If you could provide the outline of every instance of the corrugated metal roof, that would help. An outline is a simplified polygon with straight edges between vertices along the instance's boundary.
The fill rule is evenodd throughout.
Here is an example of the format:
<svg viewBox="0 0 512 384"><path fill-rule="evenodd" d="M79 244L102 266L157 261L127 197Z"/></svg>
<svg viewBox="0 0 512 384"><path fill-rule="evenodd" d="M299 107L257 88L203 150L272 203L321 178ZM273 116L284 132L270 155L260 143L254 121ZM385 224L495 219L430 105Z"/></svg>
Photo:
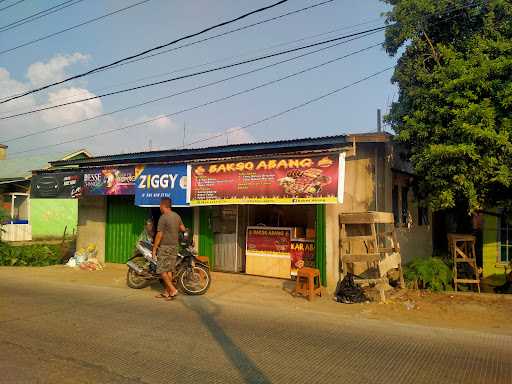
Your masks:
<svg viewBox="0 0 512 384"><path fill-rule="evenodd" d="M350 144L349 135L325 136L324 137L296 139L279 141L254 143L209 147L182 149L175 149L102 156L79 160L57 161L51 162L52 166L78 165L85 166L91 166L113 164L145 163L165 161L188 161L214 157L247 155L271 153L278 151L326 149Z"/></svg>

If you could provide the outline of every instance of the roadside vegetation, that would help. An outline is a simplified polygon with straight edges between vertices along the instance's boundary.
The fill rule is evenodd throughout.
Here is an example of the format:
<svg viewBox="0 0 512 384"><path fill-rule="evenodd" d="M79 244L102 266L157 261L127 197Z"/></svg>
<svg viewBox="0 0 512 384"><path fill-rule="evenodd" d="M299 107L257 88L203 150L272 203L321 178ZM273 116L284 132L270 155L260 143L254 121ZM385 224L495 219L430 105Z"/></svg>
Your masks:
<svg viewBox="0 0 512 384"><path fill-rule="evenodd" d="M10 245L4 242L0 242L0 266L47 266L62 263L62 257L59 245L43 245L39 244L15 246Z"/></svg>
<svg viewBox="0 0 512 384"><path fill-rule="evenodd" d="M416 258L406 265L404 269L404 277L411 288L418 289L424 289L432 291L438 291L451 290L452 286L452 274L451 269L442 259L435 257L430 258Z"/></svg>
<svg viewBox="0 0 512 384"><path fill-rule="evenodd" d="M9 218L7 212L0 206L0 266L48 266L62 263L62 249L61 245L43 244L18 245L14 246L1 241L1 233L3 229L1 224L6 222Z"/></svg>

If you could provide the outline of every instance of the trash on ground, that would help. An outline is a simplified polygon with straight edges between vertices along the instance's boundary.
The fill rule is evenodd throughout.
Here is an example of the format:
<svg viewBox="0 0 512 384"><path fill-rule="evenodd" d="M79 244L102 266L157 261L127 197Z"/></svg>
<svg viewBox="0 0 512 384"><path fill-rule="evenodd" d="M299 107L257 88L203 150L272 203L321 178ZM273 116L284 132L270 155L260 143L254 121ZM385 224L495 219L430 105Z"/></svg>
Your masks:
<svg viewBox="0 0 512 384"><path fill-rule="evenodd" d="M94 271L99 270L103 270L104 266L101 264L97 258L97 249L95 244L90 244L85 248L81 248L75 252L74 256L70 258L66 264L66 266L74 268L79 268L83 270Z"/></svg>
<svg viewBox="0 0 512 384"><path fill-rule="evenodd" d="M359 285L354 282L354 276L349 272L342 281L338 282L335 293L335 298L337 302L349 304L354 303L363 303L369 300L364 293L363 289Z"/></svg>

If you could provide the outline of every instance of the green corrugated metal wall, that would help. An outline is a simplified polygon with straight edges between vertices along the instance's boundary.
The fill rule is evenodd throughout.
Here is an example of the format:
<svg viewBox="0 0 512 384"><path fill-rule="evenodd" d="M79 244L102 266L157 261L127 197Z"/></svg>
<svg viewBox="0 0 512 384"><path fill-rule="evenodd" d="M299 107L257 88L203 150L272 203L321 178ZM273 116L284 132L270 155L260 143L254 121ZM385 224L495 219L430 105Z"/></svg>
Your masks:
<svg viewBox="0 0 512 384"><path fill-rule="evenodd" d="M174 211L180 216L185 227L191 230L193 230L193 209L191 208L177 207L171 209Z"/></svg>
<svg viewBox="0 0 512 384"><path fill-rule="evenodd" d="M211 225L211 207L200 207L199 222L199 255L208 257L210 266L214 267L215 263L215 259L213 249L213 233Z"/></svg>
<svg viewBox="0 0 512 384"><path fill-rule="evenodd" d="M316 207L316 218L315 227L316 235L315 241L316 259L316 268L320 270L321 280L321 284L325 286L327 285L326 266L326 232L325 230L326 224L325 205L318 204Z"/></svg>
<svg viewBox="0 0 512 384"><path fill-rule="evenodd" d="M107 202L106 244L105 257L106 262L117 263L124 263L131 257L137 240L143 229L145 220L149 217L148 209L135 206L133 197L127 196L109 196Z"/></svg>

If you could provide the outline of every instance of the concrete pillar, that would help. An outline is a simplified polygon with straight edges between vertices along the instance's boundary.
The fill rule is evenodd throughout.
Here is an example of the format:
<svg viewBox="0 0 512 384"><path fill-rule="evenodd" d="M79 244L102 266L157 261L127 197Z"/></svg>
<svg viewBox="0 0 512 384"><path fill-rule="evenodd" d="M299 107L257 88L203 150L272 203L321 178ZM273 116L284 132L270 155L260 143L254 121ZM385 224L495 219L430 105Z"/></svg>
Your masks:
<svg viewBox="0 0 512 384"><path fill-rule="evenodd" d="M78 210L77 248L78 249L87 247L90 244L95 244L97 248L98 253L97 257L100 262L105 262L105 237L107 213L107 201L105 196L90 196L79 199Z"/></svg>
<svg viewBox="0 0 512 384"><path fill-rule="evenodd" d="M327 288L328 292L333 293L339 278L339 224L338 222L339 204L327 204L325 212L326 226L326 262Z"/></svg>

